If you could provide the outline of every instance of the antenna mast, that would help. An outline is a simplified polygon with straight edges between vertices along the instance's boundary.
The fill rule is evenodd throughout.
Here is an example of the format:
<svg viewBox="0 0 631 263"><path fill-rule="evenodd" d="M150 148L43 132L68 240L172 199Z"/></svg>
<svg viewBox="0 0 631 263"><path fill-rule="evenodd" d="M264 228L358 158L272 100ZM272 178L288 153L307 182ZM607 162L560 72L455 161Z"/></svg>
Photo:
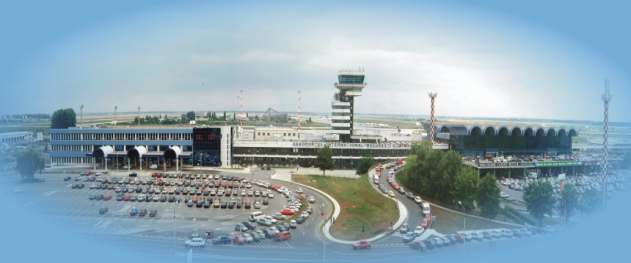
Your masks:
<svg viewBox="0 0 631 263"><path fill-rule="evenodd" d="M603 152L602 161L602 179L603 203L607 195L607 185L609 162L608 138L609 128L609 105L612 99L612 96L609 89L609 81L605 79L605 90L602 96L603 106L604 106L603 131L603 143L602 148Z"/></svg>
<svg viewBox="0 0 631 263"><path fill-rule="evenodd" d="M113 115L114 119L113 122L115 126L117 123L116 119L117 115L118 106L116 104L114 107L114 111Z"/></svg>
<svg viewBox="0 0 631 263"><path fill-rule="evenodd" d="M301 121L302 115L301 117L302 111L302 99L301 90L298 90L298 105L297 103L298 108L297 108L298 110L296 118L297 122L297 128L300 129L301 127Z"/></svg>
<svg viewBox="0 0 631 263"><path fill-rule="evenodd" d="M436 131L435 124L436 120L435 115L435 100L437 96L437 92L429 92L428 95L431 101L430 123L429 138L430 141L433 145L435 142L435 135Z"/></svg>
<svg viewBox="0 0 631 263"><path fill-rule="evenodd" d="M80 122L83 122L83 116L84 108L84 104L81 104L80 107Z"/></svg>

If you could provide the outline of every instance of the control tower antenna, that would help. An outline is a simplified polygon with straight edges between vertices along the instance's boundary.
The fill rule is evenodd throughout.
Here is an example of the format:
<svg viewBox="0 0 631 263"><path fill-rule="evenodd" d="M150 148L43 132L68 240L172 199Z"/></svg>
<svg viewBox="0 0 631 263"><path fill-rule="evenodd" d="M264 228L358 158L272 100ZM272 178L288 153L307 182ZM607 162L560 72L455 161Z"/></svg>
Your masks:
<svg viewBox="0 0 631 263"><path fill-rule="evenodd" d="M297 91L298 95L297 112L296 120L297 122L297 128L300 129L301 127L301 121L302 115L301 117L302 111L302 99L301 90L299 90Z"/></svg>
<svg viewBox="0 0 631 263"><path fill-rule="evenodd" d="M431 103L430 120L429 140L433 145L435 142L435 138L436 130L435 123L436 125L435 108L435 101L437 96L437 92L429 92L428 95L430 99Z"/></svg>
<svg viewBox="0 0 631 263"><path fill-rule="evenodd" d="M602 96L603 106L604 106L603 133L603 143L602 147L603 152L602 161L602 181L603 201L604 203L607 193L607 185L609 162L608 140L609 126L609 105L612 99L612 96L609 89L609 81L605 79L605 90Z"/></svg>

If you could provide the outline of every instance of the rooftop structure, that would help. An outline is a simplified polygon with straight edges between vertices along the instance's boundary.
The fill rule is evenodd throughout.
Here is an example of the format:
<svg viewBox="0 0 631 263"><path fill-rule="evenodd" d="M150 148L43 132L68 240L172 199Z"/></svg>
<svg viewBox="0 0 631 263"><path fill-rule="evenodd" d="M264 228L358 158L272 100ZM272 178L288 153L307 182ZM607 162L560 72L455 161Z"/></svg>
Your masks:
<svg viewBox="0 0 631 263"><path fill-rule="evenodd" d="M334 100L332 104L331 126L334 133L339 135L339 140L345 142L350 142L352 138L354 126L354 101L356 96L361 96L362 90L366 87L366 83L364 82L365 76L363 70L353 71L345 71L347 70L338 72L338 82L334 84L338 91L334 94Z"/></svg>

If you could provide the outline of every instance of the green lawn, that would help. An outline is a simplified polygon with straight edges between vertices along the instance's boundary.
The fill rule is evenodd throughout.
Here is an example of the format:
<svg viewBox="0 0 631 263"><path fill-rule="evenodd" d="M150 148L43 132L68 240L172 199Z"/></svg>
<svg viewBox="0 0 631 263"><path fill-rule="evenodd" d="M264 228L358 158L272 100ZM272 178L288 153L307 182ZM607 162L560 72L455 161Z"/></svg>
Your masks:
<svg viewBox="0 0 631 263"><path fill-rule="evenodd" d="M338 238L348 240L357 240L371 237L388 230L393 223L397 221L399 213L395 202L385 197L378 193L373 189L365 175L358 179L341 178L312 175L293 175L292 179L296 182L308 185L319 189L327 193L337 200L341 207L341 212L332 227L332 235Z"/></svg>

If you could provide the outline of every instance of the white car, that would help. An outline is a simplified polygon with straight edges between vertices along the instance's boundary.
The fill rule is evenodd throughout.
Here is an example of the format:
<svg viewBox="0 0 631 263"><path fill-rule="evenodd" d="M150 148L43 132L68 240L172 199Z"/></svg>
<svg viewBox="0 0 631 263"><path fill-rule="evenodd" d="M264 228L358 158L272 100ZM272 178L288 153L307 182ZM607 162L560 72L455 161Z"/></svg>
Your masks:
<svg viewBox="0 0 631 263"><path fill-rule="evenodd" d="M190 239L185 241L185 246L190 247L204 247L206 243L206 242L203 238L199 237L194 237Z"/></svg>
<svg viewBox="0 0 631 263"><path fill-rule="evenodd" d="M391 190L388 191L388 196L392 197L393 199L395 196L395 195L393 191Z"/></svg>
<svg viewBox="0 0 631 263"><path fill-rule="evenodd" d="M420 196L415 196L414 198L414 202L418 204L421 204L423 201Z"/></svg>
<svg viewBox="0 0 631 263"><path fill-rule="evenodd" d="M431 213L430 206L431 205L427 202L423 202L422 205L422 213L425 215L427 215Z"/></svg>
<svg viewBox="0 0 631 263"><path fill-rule="evenodd" d="M414 233L416 236L420 236L423 232L424 231L423 227L419 226L417 226L414 231Z"/></svg>

